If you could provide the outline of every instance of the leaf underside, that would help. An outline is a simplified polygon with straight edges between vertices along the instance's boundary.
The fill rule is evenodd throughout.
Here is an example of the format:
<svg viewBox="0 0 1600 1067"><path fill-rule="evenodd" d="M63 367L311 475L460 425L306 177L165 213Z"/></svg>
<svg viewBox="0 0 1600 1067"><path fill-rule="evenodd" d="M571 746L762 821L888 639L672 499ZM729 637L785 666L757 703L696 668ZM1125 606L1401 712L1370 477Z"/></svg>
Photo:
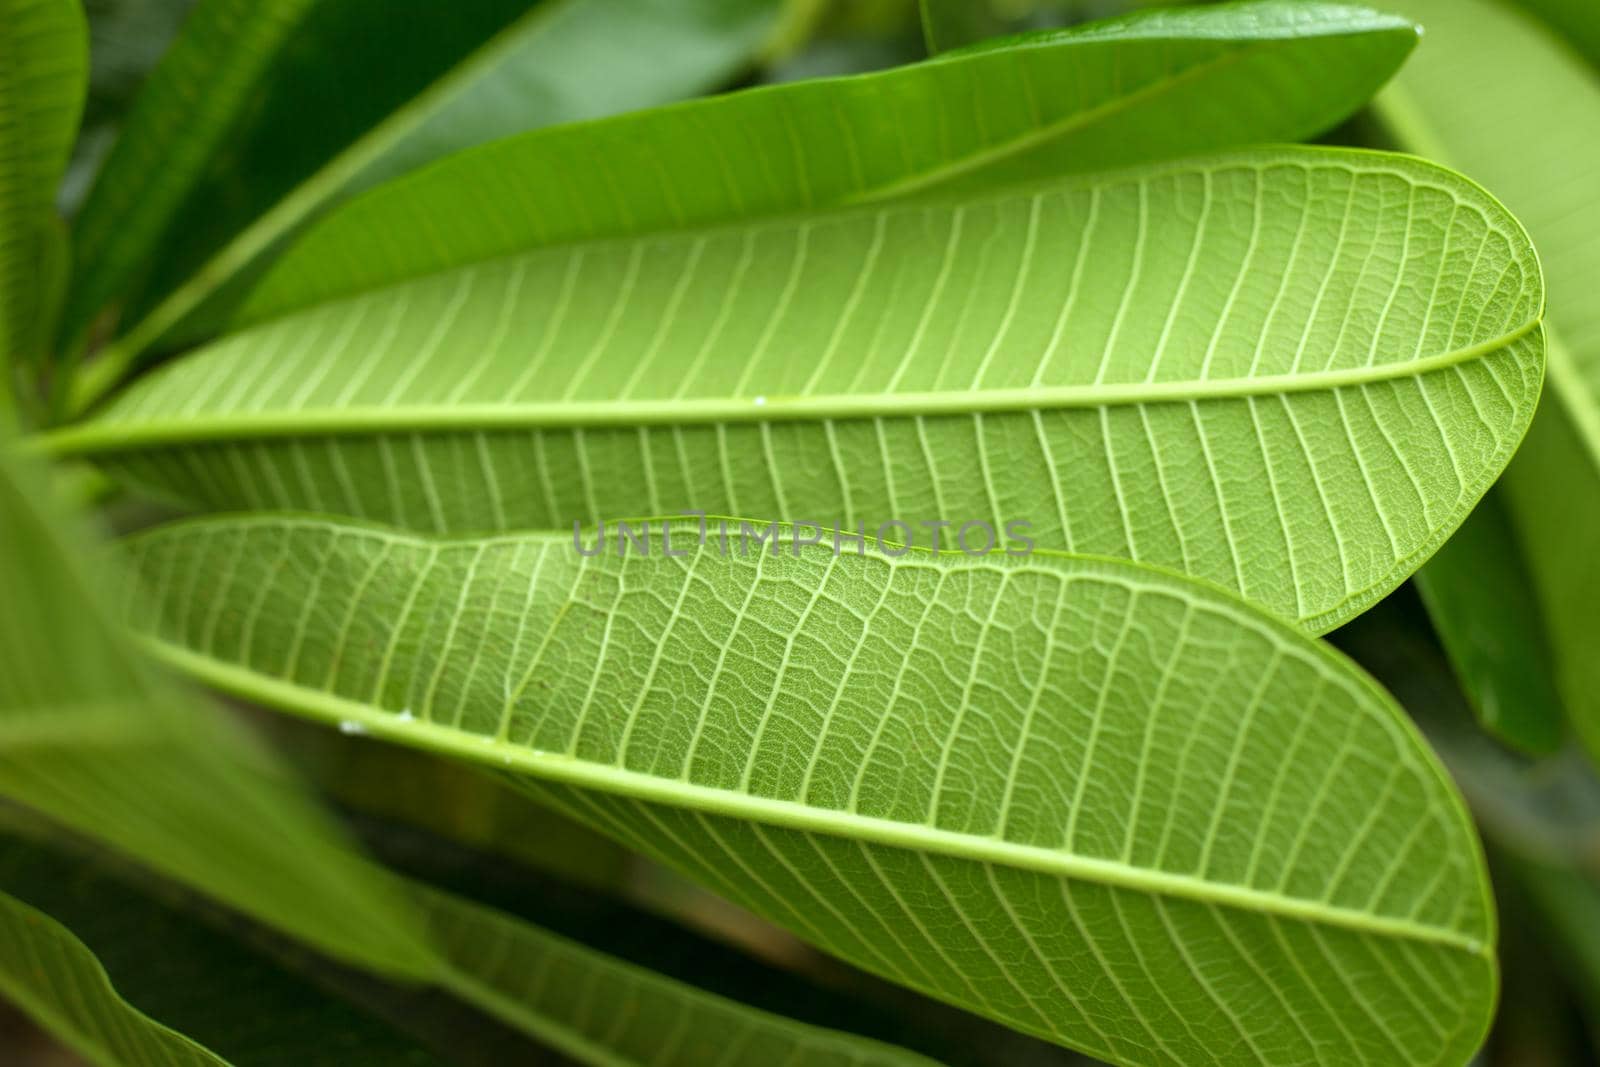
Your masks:
<svg viewBox="0 0 1600 1067"><path fill-rule="evenodd" d="M1221 592L1136 565L1058 556L833 555L829 547L722 557L715 536L696 547L693 521L675 525L671 545L686 558L646 555L581 557L565 534L525 534L485 540L439 540L311 518L260 516L188 522L141 535L128 544L135 567L158 591L127 606L157 654L207 682L258 701L505 768L536 795L864 967L1017 1028L1123 1063L1461 1063L1481 1036L1493 994L1492 914L1470 824L1441 772L1391 700L1342 657Z"/></svg>
<svg viewBox="0 0 1600 1067"><path fill-rule="evenodd" d="M231 337L137 384L92 421L54 434L57 451L94 456L114 474L195 507L320 510L439 532L568 527L621 515L699 510L879 528L888 521L1026 522L1040 546L1162 565L1230 587L1317 632L1330 628L1385 595L1448 536L1507 463L1532 415L1542 376L1541 285L1533 251L1513 221L1476 187L1428 164L1365 153L1274 148L1150 166L971 199L867 207L787 221L533 251L324 306Z"/></svg>

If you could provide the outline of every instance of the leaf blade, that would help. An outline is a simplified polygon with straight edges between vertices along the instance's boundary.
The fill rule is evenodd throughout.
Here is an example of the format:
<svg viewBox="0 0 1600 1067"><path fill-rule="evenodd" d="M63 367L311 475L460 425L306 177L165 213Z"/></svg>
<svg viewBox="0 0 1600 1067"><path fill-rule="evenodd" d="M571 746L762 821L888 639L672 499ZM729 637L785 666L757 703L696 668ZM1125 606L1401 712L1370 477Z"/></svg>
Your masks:
<svg viewBox="0 0 1600 1067"><path fill-rule="evenodd" d="M0 574L14 605L0 615L0 793L300 938L337 958L395 975L426 975L429 958L393 897L351 854L343 840L257 743L214 709L204 709L139 657L99 603L97 581L67 547L78 543L52 505L50 490L9 455L0 455ZM351 915L329 906L336 901L349 905Z"/></svg>
<svg viewBox="0 0 1600 1067"><path fill-rule="evenodd" d="M138 621L159 656L209 683L283 708L527 774L526 788L867 968L1013 1026L1121 1062L1212 1062L1222 1041L1316 1057L1322 1039L1355 1061L1387 1062L1386 1033L1412 1062L1462 1062L1481 1037L1491 995L1493 922L1469 825L1444 777L1386 696L1343 659L1221 592L1130 564L1037 555L1031 559L807 554L714 558L715 538L696 549L692 522L671 539L691 557L578 557L562 534L438 540L306 517L202 520L139 536L130 546L140 570L197 576L229 603L246 587L261 597L254 654L224 631L210 644L175 620L173 599ZM1158 989L1257 989L1259 971L1302 965L1330 980L1368 952L1393 953L1378 970L1347 974L1357 992L1331 1007L1309 977L1281 986L1286 1008L1233 1037L1227 993L1183 1024ZM339 650L288 664L283 607L301 602L312 580L326 608L302 647ZM1327 728L1386 769L1387 785L1355 784L1375 771L1327 761L1299 732ZM1465 996L1390 1004L1392 967L1413 968ZM1254 790L1295 793L1303 803L1269 803L1256 832L1222 818ZM1358 810L1334 816L1287 765L1315 759L1323 788ZM1372 854L1290 840L1292 832L1388 842ZM1084 1015L1073 988L1108 982L1120 992ZM1232 962L1190 970L1200 946L1225 944ZM216 565L222 544L249 562L228 577ZM1221 678L1205 667L1228 642L1240 642ZM1250 833L1277 834L1278 844L1251 859ZM922 923L951 933L958 967ZM1175 773L1150 754L1183 751ZM1176 681L1151 693L1161 666Z"/></svg>
<svg viewBox="0 0 1600 1067"><path fill-rule="evenodd" d="M1390 76L1415 43L1415 28L1406 21L1349 5L1258 0L1206 9L1146 13L1057 33L1038 34L878 74L770 87L580 126L542 131L474 150L352 203L312 231L252 294L239 319L246 324L402 280L530 247L782 215L972 182L1023 181L1236 145L1306 138L1345 117ZM441 241L406 232L417 219L450 218L449 235ZM1258 91L1262 80L1275 86L1270 99Z"/></svg>
<svg viewBox="0 0 1600 1067"><path fill-rule="evenodd" d="M667 6L600 0L497 1L447 15L429 3L397 11L392 4L347 5L305 0L264 13L256 4L212 0L198 9L148 87L90 194L77 235L79 259L87 265L74 286L68 327L80 333L93 313L112 300L131 300L124 336L80 391L80 404L112 385L144 350L181 326L190 338L216 325L285 242L334 203L463 147L545 124L574 121L676 99L713 86L752 54L776 13L773 0L702 0ZM342 138L309 138L303 126L306 107L332 99L353 113ZM637 63L637 48L659 49L652 63ZM206 103L198 115L182 103L197 96ZM154 278L140 279L149 263L163 264ZM387 95L364 86L369 80L385 83ZM342 99L360 85L357 105ZM393 72L415 69L409 82Z"/></svg>
<svg viewBox="0 0 1600 1067"><path fill-rule="evenodd" d="M37 365L51 329L48 277L56 224L54 201L81 114L87 82L87 30L80 6L68 0L7 0L0 8L5 28L0 37L0 215L0 419L14 386L14 371L24 364Z"/></svg>
<svg viewBox="0 0 1600 1067"><path fill-rule="evenodd" d="M57 1037L92 1062L108 1067L172 1064L182 1067L226 1067L226 1061L135 1009L119 996L97 960L71 932L42 912L5 893L0 893L0 943L6 950L0 957L0 989Z"/></svg>
<svg viewBox="0 0 1600 1067"><path fill-rule="evenodd" d="M776 222L536 250L317 308L239 334L147 378L91 421L51 434L46 447L94 459L126 480L199 507L323 510L438 532L560 527L644 511L763 515L924 538L927 522L988 523L992 536L1022 521L1045 548L1138 559L1226 585L1317 632L1334 627L1394 587L1453 530L1507 462L1531 418L1542 374L1541 287L1535 254L1513 218L1468 181L1418 162L1374 154L1289 148L1248 150L937 201L894 202Z"/></svg>

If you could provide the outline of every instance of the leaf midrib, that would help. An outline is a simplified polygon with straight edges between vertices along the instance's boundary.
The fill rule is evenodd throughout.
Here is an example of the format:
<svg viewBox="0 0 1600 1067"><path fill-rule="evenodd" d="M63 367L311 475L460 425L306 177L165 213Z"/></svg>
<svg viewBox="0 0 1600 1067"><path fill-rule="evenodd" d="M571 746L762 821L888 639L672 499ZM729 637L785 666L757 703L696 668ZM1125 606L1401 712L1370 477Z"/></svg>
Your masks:
<svg viewBox="0 0 1600 1067"><path fill-rule="evenodd" d="M31 439L35 447L48 454L63 455L125 450L130 446L227 439L360 435L365 433L708 424L981 414L1191 402L1326 391L1418 377L1492 355L1537 330L1542 323L1535 317L1501 336L1466 347L1408 361L1329 371L1181 381L1113 383L1023 388L793 396L526 403L429 404L237 411L147 421L110 415L101 420L63 427Z"/></svg>
<svg viewBox="0 0 1600 1067"><path fill-rule="evenodd" d="M1482 958L1490 952L1486 942L1453 929L1262 890L1001 840L703 786L498 742L494 737L473 735L420 719L402 720L336 694L314 691L216 660L160 639L139 635L135 639L156 658L216 688L315 720L357 724L373 737L530 774L544 780L682 809L974 862L989 863L1111 887L1448 948Z"/></svg>

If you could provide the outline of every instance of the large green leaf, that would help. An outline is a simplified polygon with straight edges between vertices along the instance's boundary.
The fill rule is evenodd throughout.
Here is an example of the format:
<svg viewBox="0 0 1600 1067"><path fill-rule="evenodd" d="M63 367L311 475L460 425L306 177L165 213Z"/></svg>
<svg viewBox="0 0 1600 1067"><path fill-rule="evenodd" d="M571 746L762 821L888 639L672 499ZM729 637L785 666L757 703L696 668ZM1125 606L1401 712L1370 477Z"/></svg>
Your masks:
<svg viewBox="0 0 1600 1067"><path fill-rule="evenodd" d="M820 546L743 544L735 524L725 553L714 524L702 544L692 519L653 529L642 554L582 556L561 532L449 541L289 515L184 522L137 536L128 555L159 593L129 608L158 656L227 691L382 737L451 753L522 775L525 788L864 967L1021 1029L1124 1063L1463 1063L1482 1037L1494 991L1493 915L1472 829L1450 785L1390 698L1341 656L1219 590L1134 564L1054 555L969 557L869 545L861 556Z"/></svg>
<svg viewBox="0 0 1600 1067"><path fill-rule="evenodd" d="M806 212L927 191L980 187L1267 141L1301 140L1334 124L1364 102L1396 69L1415 44L1415 27L1402 19L1343 4L1249 0L1202 10L1150 12L1075 29L1035 34L881 73L768 87L594 123L544 130L479 147L348 204L307 234L257 289L242 312L245 322L538 246Z"/></svg>
<svg viewBox="0 0 1600 1067"><path fill-rule="evenodd" d="M1600 753L1600 659L1593 655L1594 624L1600 596L1600 557L1593 548L1600 535L1600 300L1600 201L1593 193L1600 180L1600 77L1522 12L1485 0L1409 0L1405 6L1428 24L1427 44L1394 88L1380 97L1381 112L1407 146L1460 167L1484 182L1516 212L1538 243L1549 283L1549 389L1523 451L1507 473L1506 499L1540 597L1557 660L1559 689L1576 723ZM1485 627L1508 620L1491 616L1478 622Z"/></svg>
<svg viewBox="0 0 1600 1067"><path fill-rule="evenodd" d="M881 528L887 523L964 522L1027 523L1039 545L1156 563L1229 586L1316 631L1333 627L1391 590L1453 530L1508 461L1532 415L1542 373L1541 288L1535 255L1514 220L1470 182L1420 161L1344 150L1264 149L1073 178L977 196L872 205L789 220L529 251L319 307L234 336L138 382L96 418L50 438L58 453L93 456L125 479L202 507L327 510L440 532L565 526L620 515L698 510Z"/></svg>
<svg viewBox="0 0 1600 1067"><path fill-rule="evenodd" d="M53 510L48 484L0 455L0 587L6 594L0 614L0 797L20 802L345 961L394 974L419 975L431 963L420 934L385 883L374 878L273 760L218 709L205 707L150 666L102 611L94 589L104 576L87 573L80 558L88 547Z"/></svg>
<svg viewBox="0 0 1600 1067"><path fill-rule="evenodd" d="M5 421L14 383L15 364L36 359L50 325L48 284L54 244L60 241L52 201L66 164L82 106L87 80L87 37L82 11L76 0L0 0L0 425Z"/></svg>
<svg viewBox="0 0 1600 1067"><path fill-rule="evenodd" d="M335 201L463 147L549 123L575 121L672 100L715 86L752 54L773 22L778 0L478 0L466 5L423 0L294 0L264 5L254 0L204 0L153 77L87 200L76 233L81 270L69 310L69 327L78 332L107 301L124 301L122 328L129 334L109 351L86 387L91 394L114 383L139 353L222 291L224 301L301 227Z"/></svg>

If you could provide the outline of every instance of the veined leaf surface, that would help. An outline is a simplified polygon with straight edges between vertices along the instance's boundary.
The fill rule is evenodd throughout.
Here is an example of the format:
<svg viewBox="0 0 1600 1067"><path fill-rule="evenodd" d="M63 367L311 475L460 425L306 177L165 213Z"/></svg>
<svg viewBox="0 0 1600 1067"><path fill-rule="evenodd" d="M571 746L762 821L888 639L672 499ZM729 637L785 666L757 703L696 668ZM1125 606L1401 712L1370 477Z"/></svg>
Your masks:
<svg viewBox="0 0 1600 1067"><path fill-rule="evenodd" d="M124 337L101 361L87 390L107 389L140 352L198 311L212 326L291 235L337 201L461 148L540 126L656 105L716 87L755 51L777 16L778 0L477 0L462 6L423 0L208 0L198 6L147 87L85 205L75 234L81 268L70 299L68 329L76 334L108 302L121 303Z"/></svg>
<svg viewBox="0 0 1600 1067"><path fill-rule="evenodd" d="M1505 465L1533 413L1542 374L1541 285L1534 253L1515 221L1469 181L1420 161L1351 151L1268 149L1133 168L974 197L875 205L787 220L534 250L322 306L233 336L138 383L92 420L49 438L57 452L94 456L114 473L195 506L322 510L441 532L568 527L620 514L706 511L881 528L887 522L1026 522L1041 546L1156 563L1228 586L1313 630L1329 629L1390 591L1453 530Z"/></svg>
<svg viewBox="0 0 1600 1067"><path fill-rule="evenodd" d="M1392 700L1345 658L1222 591L1131 563L1058 556L836 555L828 545L784 550L727 551L688 520L654 533L647 554L580 556L570 535L550 532L451 541L291 515L192 520L135 537L128 556L158 593L128 606L156 654L207 682L267 704L505 768L536 794L866 968L1026 1031L1126 1064L1463 1063L1483 1036L1494 986L1492 909L1472 830L1453 789Z"/></svg>
<svg viewBox="0 0 1600 1067"><path fill-rule="evenodd" d="M14 363L39 357L46 319L49 242L60 240L52 204L76 131L87 83L87 35L82 10L76 0L0 0L0 426L3 430L12 387Z"/></svg>
<svg viewBox="0 0 1600 1067"><path fill-rule="evenodd" d="M1291 0L1249 0L1203 8L1147 12L1067 30L1037 33L879 73L769 87L597 122L538 131L473 149L349 203L309 232L250 296L241 320L256 321L308 305L538 246L797 213L942 189L983 187L1248 144L1305 139L1347 117L1387 80L1416 43L1415 27L1405 20L1351 5Z"/></svg>
<svg viewBox="0 0 1600 1067"><path fill-rule="evenodd" d="M1555 648L1561 694L1577 727L1600 754L1600 661L1593 653L1593 629L1600 597L1600 558L1593 549L1600 536L1600 299L1600 198L1600 77L1527 14L1484 0L1409 0L1405 7L1428 24L1428 43L1393 89L1379 99L1381 112L1408 147L1463 169L1485 183L1515 211L1537 241L1549 282L1549 389L1525 445L1505 480L1506 498L1545 612L1546 629ZM1490 614L1480 625L1492 626L1506 618Z"/></svg>

